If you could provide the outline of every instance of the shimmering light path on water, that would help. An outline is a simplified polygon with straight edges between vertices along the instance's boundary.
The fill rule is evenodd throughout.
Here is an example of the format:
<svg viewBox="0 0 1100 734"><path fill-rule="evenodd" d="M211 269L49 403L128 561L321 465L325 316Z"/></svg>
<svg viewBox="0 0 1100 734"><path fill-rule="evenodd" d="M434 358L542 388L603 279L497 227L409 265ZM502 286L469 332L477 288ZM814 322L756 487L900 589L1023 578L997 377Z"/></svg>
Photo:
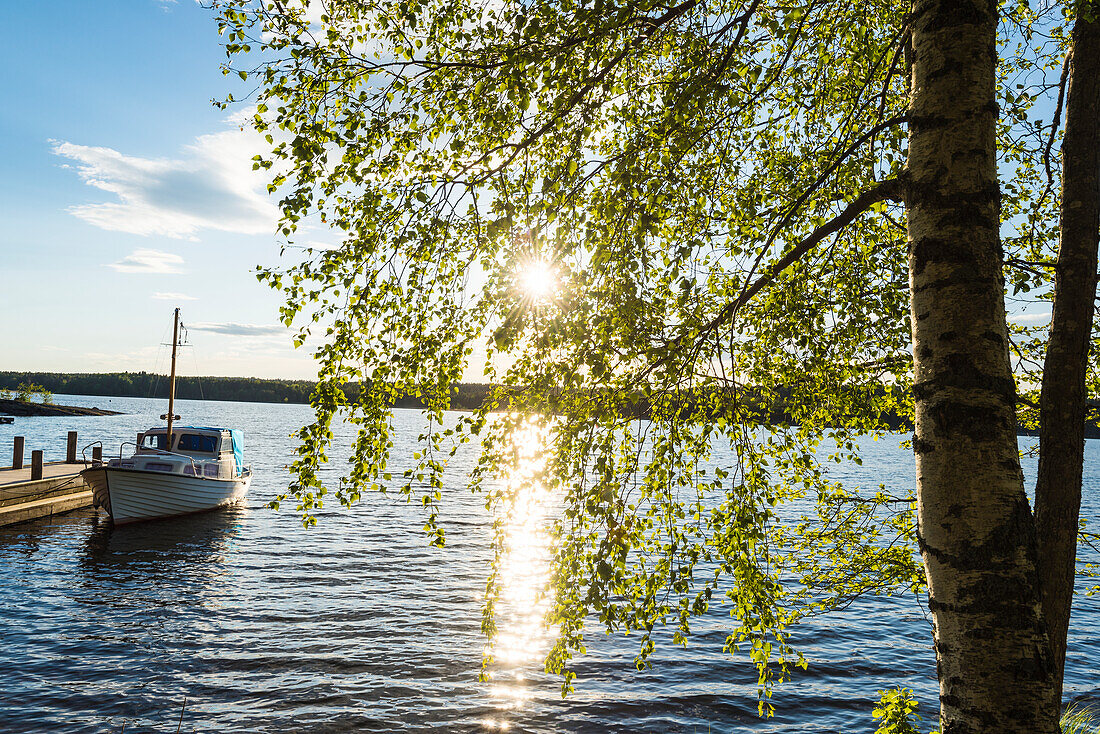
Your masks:
<svg viewBox="0 0 1100 734"><path fill-rule="evenodd" d="M562 701L557 680L540 672L539 658L549 641L538 629L540 570L546 551L538 526L539 496L512 518L507 602L494 681L477 683L485 641L480 634L480 610L490 552L491 527L481 502L460 484L473 455L460 456L445 505L448 547L441 551L426 547L420 511L389 497L369 496L353 511L327 510L314 529L303 530L292 508L273 513L264 504L283 484L295 444L288 434L310 418L307 406L181 402L185 422L243 427L256 476L247 505L227 511L114 529L90 511L0 530L0 732L166 732L192 732L359 731L702 732L872 732L871 710L879 689L899 684L916 688L925 715L935 712L935 673L927 619L915 599L864 599L839 615L807 624L795 640L811 666L775 692L776 717L757 719L755 669L743 658L722 653L728 622L720 608L700 622L687 649L659 643L653 671L636 672L632 666L638 639L591 634L588 653L579 663L577 693ZM13 435L27 436L27 451L44 448L48 459L63 457L65 431L79 430L82 444L99 438L110 448L155 423L164 406L157 401L72 397L58 401L127 411L126 416L22 419L0 429L0 451L9 451ZM1076 598L1066 695L1100 705L1100 597ZM863 485L912 486L912 457L892 439L865 445L864 466L837 469L836 476ZM1100 520L1100 442L1089 441L1084 518ZM421 429L417 412L399 410L396 461ZM331 470L334 479L344 465L337 457Z"/></svg>

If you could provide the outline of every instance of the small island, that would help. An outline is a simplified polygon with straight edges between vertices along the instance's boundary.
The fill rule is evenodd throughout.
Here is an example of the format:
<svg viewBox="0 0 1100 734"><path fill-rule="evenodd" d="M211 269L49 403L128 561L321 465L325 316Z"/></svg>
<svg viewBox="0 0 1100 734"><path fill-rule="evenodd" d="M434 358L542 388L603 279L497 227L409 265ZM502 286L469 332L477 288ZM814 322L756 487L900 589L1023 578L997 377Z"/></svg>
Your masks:
<svg viewBox="0 0 1100 734"><path fill-rule="evenodd" d="M58 405L50 403L27 402L11 399L0 399L0 415L20 417L43 416L95 416L118 415L118 411L105 410L97 407L88 408L84 407Z"/></svg>
<svg viewBox="0 0 1100 734"><path fill-rule="evenodd" d="M11 423L11 417L52 416L94 416L117 415L118 411L102 410L97 407L91 408L53 404L53 393L47 388L33 382L23 381L15 388L15 392L6 388L0 388L0 423ZM37 396L38 400L31 399Z"/></svg>

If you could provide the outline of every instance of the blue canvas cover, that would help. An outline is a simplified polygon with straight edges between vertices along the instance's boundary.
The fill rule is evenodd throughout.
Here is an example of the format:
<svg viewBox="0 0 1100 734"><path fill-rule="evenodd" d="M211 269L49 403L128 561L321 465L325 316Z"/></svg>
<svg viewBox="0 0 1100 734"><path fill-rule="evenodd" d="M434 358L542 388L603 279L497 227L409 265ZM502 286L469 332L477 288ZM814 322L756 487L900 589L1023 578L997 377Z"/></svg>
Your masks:
<svg viewBox="0 0 1100 734"><path fill-rule="evenodd" d="M243 431L236 429L231 429L230 432L232 441L236 466L236 470L238 475L242 473L244 467L243 460Z"/></svg>

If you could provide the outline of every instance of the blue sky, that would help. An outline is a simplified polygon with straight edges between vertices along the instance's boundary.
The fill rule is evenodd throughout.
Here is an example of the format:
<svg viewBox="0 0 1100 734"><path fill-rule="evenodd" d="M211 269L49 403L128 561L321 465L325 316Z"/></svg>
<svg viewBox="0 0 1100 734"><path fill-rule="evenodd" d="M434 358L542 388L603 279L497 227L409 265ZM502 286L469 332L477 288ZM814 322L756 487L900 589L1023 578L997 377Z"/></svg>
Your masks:
<svg viewBox="0 0 1100 734"><path fill-rule="evenodd" d="M165 371L172 307L181 306L193 346L180 365L184 374L306 378L315 374L308 351L292 349L288 332L276 324L279 296L255 280L253 268L278 262L275 202L266 195L262 178L250 170L259 140L210 100L230 92L244 97L245 83L219 71L224 57L213 15L192 0L137 0L102 2L0 3L0 19L10 31L0 53L4 77L0 90L0 205L5 224L0 233L0 370L92 372L130 370Z"/></svg>

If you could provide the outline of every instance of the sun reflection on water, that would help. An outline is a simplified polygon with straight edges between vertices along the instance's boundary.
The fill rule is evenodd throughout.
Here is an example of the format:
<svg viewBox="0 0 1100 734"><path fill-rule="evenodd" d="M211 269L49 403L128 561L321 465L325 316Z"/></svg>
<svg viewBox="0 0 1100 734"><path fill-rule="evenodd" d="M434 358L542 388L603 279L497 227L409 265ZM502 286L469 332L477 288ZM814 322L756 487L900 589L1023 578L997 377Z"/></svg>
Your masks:
<svg viewBox="0 0 1100 734"><path fill-rule="evenodd" d="M492 645L494 663L488 672L491 682L489 693L498 709L516 711L536 695L528 686L527 675L534 669L539 669L552 643L552 633L544 623L550 606L549 588L551 497L544 478L548 426L539 418L517 419L509 438L509 452L506 463L507 472L502 481L494 511L498 544L500 548L497 570L499 595L496 605L497 630ZM492 728L507 729L509 723L503 719L492 722Z"/></svg>

